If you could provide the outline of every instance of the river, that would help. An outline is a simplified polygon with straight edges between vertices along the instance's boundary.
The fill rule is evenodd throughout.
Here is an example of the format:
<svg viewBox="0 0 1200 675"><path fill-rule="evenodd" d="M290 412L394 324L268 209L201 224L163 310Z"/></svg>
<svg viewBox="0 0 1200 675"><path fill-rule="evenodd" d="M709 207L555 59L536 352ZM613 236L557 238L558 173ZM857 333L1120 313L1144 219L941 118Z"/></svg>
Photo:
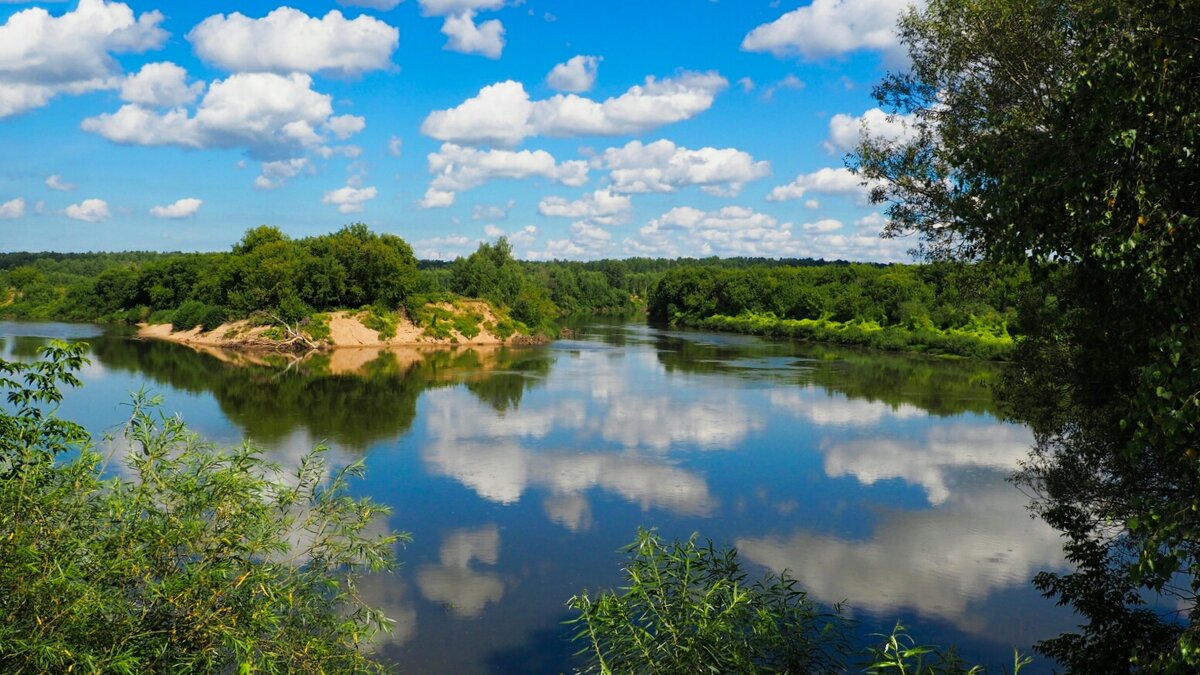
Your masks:
<svg viewBox="0 0 1200 675"><path fill-rule="evenodd" d="M566 600L576 592L620 584L621 546L631 541L638 526L655 527L667 538L700 537L736 547L750 571L789 569L814 600L825 605L845 600L858 647L900 619L925 644L956 645L961 656L996 666L1011 663L1013 646L1028 653L1033 642L1073 628L1072 616L1032 590L1028 580L1039 570L1064 568L1058 534L1028 516L1027 497L1006 481L1033 441L1028 429L998 420L988 387L997 375L992 365L850 351L740 336L658 330L639 323L595 321L581 324L573 338L538 347L385 352L345 350L296 362L255 363L85 325L0 322L0 353L7 359L31 359L46 338L83 339L91 345L82 388L69 392L60 414L84 424L97 437L119 430L131 392L145 386L207 438L231 444L250 437L282 465L295 464L314 444L327 443L337 464L365 457L367 476L355 489L393 507L390 527L413 533L413 542L397 552L403 564L396 576L367 579L367 591L397 624L381 651L409 673L549 673L569 671L576 646L565 641ZM1050 665L1041 658L1028 672L1048 672Z"/></svg>

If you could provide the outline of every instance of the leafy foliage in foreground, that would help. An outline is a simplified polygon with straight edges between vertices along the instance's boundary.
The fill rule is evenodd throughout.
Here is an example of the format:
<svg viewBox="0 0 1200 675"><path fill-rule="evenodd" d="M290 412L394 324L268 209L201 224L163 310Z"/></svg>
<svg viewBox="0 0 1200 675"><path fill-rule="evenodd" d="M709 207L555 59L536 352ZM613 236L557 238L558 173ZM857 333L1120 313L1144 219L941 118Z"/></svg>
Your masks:
<svg viewBox="0 0 1200 675"><path fill-rule="evenodd" d="M576 672L609 675L779 674L849 672L847 629L852 624L835 605L833 614L821 614L786 572L749 583L733 548L716 549L711 541L705 546L697 546L697 534L685 541L664 542L655 532L639 528L635 541L626 548L630 560L624 571L628 585L619 593L608 591L591 598L586 592L571 598L567 605L580 614L568 622L575 629L573 640L584 645L577 655L586 657L586 664ZM953 652L917 644L898 621L890 635L877 635L882 641L866 649L867 662L859 667L873 675L985 675L985 667L968 665ZM1033 661L1014 652L1012 675Z"/></svg>
<svg viewBox="0 0 1200 675"><path fill-rule="evenodd" d="M620 594L605 591L593 598L586 593L573 597L567 605L581 614L571 622L576 626L575 640L586 644L580 653L588 655L589 662L581 672L638 674L825 672L839 668L846 646L844 635L845 620L839 615L822 615L786 575L748 583L734 549L716 550L711 543L698 547L695 535L685 542L664 543L656 533L639 529L636 541L629 546L630 561L624 572L630 585Z"/></svg>
<svg viewBox="0 0 1200 675"><path fill-rule="evenodd" d="M0 363L4 371L22 377L2 380L16 411L3 417L6 432L14 426L39 431L4 445L0 461L13 470L0 483L0 671L19 673L52 672L373 672L381 669L361 648L376 631L387 628L387 619L357 596L357 575L391 568L395 543L405 536L375 532L375 523L388 515L387 508L348 496L347 481L363 471L357 463L329 475L320 449L306 457L294 473L286 476L251 445L222 450L202 441L177 418L158 413L153 402L138 396L123 438L130 452L124 478L107 478L104 457L91 448L79 426L48 423L53 412L35 412L23 401L58 403L60 384L76 384L69 370L80 362L83 346L58 343L45 350L42 364ZM55 457L66 446L80 446L74 459Z"/></svg>
<svg viewBox="0 0 1200 675"><path fill-rule="evenodd" d="M869 648L870 662L864 671L872 675L984 675L987 671L983 666L969 666L951 650L941 651L933 647L920 645L906 632L902 623L897 622L891 633L886 635L876 634L884 641ZM1018 675L1022 668L1032 663L1032 658L1021 655L1014 650L1013 665L1010 675Z"/></svg>

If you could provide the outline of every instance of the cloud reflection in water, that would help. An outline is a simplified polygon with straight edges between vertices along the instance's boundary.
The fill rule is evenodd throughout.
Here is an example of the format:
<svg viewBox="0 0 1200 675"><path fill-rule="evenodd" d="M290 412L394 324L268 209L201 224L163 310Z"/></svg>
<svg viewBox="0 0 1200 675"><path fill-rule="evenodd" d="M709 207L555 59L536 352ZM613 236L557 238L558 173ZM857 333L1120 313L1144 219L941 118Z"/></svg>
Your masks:
<svg viewBox="0 0 1200 675"><path fill-rule="evenodd" d="M643 362L614 358L610 352L583 352L559 360L556 371L576 371L581 376L556 378L552 402L540 406L527 402L518 409L499 412L484 406L461 390L435 390L425 394L430 442L421 448L422 459L432 473L455 479L492 503L513 504L532 488L548 492L543 504L548 518L574 532L588 529L594 520L585 492L596 487L646 509L661 508L678 515L709 516L720 505L702 476L674 465L668 454L691 449L727 449L736 447L752 432L764 427L765 419L736 400L711 397L701 399L630 392L630 368L647 367L662 371L653 359ZM528 447L556 434L585 439L601 439L618 447L581 453L566 449L541 450Z"/></svg>
<svg viewBox="0 0 1200 675"><path fill-rule="evenodd" d="M440 564L436 566L425 566L418 570L416 578L417 585L426 599L446 606L456 615L463 618L473 618L478 616L488 604L500 601L505 593L505 586L498 574L474 570L473 562L493 566L497 564L499 557L500 535L496 525L492 524L480 528L454 530L444 536L440 552Z"/></svg>

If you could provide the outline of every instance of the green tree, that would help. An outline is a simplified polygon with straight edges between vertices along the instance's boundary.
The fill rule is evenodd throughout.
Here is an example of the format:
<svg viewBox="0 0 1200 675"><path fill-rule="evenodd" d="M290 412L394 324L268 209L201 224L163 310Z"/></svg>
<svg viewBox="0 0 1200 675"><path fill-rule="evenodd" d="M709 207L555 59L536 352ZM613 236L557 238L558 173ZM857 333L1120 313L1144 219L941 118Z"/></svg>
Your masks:
<svg viewBox="0 0 1200 675"><path fill-rule="evenodd" d="M933 0L901 20L901 35L913 58L911 72L890 76L875 92L880 102L910 124L905 139L866 138L854 161L879 201L888 203L891 234L921 233L926 255L1028 263L1044 294L1025 303L1020 327L1027 336L1003 393L1017 415L1033 422L1039 442L1022 480L1038 491L1041 516L1065 533L1073 573L1038 575L1036 586L1079 612L1086 621L1080 632L1044 642L1041 649L1078 673L1145 668L1193 673L1200 665L1200 523L1195 514L1200 487L1200 348L1200 233L1198 192L1200 125L1200 4L1186 0ZM1176 594L1185 608L1179 622L1164 620L1146 606L1146 594Z"/></svg>
<svg viewBox="0 0 1200 675"><path fill-rule="evenodd" d="M512 256L512 247L503 236L493 244L482 243L476 251L466 258L457 258L451 267L450 290L465 296L484 298L511 308L513 318L536 330L547 328L558 312L546 287L535 282Z"/></svg>
<svg viewBox="0 0 1200 675"><path fill-rule="evenodd" d="M358 223L347 226L335 233L302 241L304 245L316 258L327 260L326 266L331 267L330 292L340 291L340 295L331 306L358 307L368 304L376 304L394 309L417 287L418 277L415 258L410 246L400 238L390 234L376 235L364 224Z"/></svg>

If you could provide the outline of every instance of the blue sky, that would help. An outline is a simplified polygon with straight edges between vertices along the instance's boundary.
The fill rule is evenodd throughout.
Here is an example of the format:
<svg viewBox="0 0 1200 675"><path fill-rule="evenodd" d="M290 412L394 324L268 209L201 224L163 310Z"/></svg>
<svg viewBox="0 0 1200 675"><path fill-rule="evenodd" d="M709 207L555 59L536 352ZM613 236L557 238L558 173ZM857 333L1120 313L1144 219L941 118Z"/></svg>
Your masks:
<svg viewBox="0 0 1200 675"><path fill-rule="evenodd" d="M272 224L297 237L328 232L354 221L407 238L421 258L452 258L504 233L521 257L588 259L636 255L805 256L885 261L904 260L911 242L879 240L883 218L842 163L865 123L876 134L903 136L905 126L876 110L869 89L888 71L905 65L892 26L908 0L606 0L337 0L294 2L16 2L0 2L0 250L225 250L253 225Z"/></svg>

